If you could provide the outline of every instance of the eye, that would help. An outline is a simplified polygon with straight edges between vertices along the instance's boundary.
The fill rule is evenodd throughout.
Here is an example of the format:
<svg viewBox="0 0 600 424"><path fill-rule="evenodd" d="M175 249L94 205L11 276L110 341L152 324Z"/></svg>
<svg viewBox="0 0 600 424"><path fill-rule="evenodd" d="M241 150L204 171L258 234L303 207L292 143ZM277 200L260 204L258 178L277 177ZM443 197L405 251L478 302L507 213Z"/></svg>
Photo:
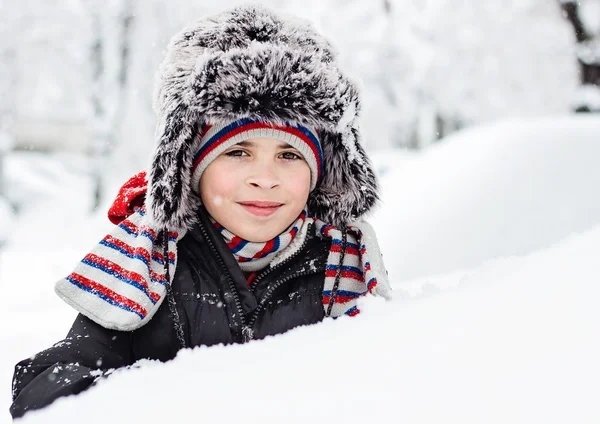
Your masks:
<svg viewBox="0 0 600 424"><path fill-rule="evenodd" d="M232 150L228 152L224 153L228 156L233 157L241 157L248 154L244 150L240 150L239 149L235 150Z"/></svg>
<svg viewBox="0 0 600 424"><path fill-rule="evenodd" d="M293 152L289 151L287 152L283 152L281 155L282 158L286 160L301 160L304 158L298 154L297 154Z"/></svg>

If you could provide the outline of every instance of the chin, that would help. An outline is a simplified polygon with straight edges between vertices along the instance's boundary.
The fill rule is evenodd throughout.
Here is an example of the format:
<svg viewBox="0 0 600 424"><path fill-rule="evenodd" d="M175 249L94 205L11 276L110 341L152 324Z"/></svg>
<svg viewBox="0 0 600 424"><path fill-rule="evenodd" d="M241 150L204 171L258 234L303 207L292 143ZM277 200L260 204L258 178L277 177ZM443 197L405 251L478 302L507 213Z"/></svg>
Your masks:
<svg viewBox="0 0 600 424"><path fill-rule="evenodd" d="M280 234L279 232L263 231L259 231L261 232L246 234L246 237L239 236L246 240L253 242L266 242L274 238ZM266 238L265 234L267 234Z"/></svg>
<svg viewBox="0 0 600 424"><path fill-rule="evenodd" d="M248 234L245 236L240 236L241 238L250 242L261 243L265 242L275 237L271 237L266 239L265 238L258 235L252 234Z"/></svg>

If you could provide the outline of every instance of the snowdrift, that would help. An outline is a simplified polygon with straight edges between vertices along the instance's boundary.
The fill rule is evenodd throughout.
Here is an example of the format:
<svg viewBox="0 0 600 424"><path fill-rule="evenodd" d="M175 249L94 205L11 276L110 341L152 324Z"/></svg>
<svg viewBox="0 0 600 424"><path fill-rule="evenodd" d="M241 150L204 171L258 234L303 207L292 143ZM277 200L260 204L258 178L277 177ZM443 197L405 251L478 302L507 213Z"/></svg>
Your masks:
<svg viewBox="0 0 600 424"><path fill-rule="evenodd" d="M600 418L597 401L600 396L600 345L597 340L600 318L597 300L600 296L600 261L596 260L600 249L600 226L588 232L530 256L489 262L472 271L451 277L414 282L409 290L398 290L397 300L387 303L373 299L365 304L365 314L355 319L344 318L298 329L283 335L245 345L188 349L166 364L143 360L137 369L116 372L106 380L81 396L62 399L43 411L32 412L23 419L24 424L59 422L63 424L122 422L299 422L360 422L565 423L596 423Z"/></svg>
<svg viewBox="0 0 600 424"><path fill-rule="evenodd" d="M600 222L600 165L600 118L592 115L526 120L515 120L469 129L446 138L443 142L408 160L399 161L395 170L393 160L385 166L389 170L382 179L384 205L373 219L374 228L383 236L382 247L392 279L398 282L418 277L449 272L479 265L482 261L498 257L526 254L547 246L575 232L581 232Z"/></svg>

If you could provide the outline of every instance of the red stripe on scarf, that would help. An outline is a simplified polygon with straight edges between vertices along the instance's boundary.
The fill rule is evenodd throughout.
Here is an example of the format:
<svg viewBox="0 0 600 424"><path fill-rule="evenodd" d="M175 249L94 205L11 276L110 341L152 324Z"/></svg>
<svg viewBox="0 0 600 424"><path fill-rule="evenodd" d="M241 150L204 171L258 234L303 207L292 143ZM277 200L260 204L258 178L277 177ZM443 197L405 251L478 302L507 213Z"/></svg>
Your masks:
<svg viewBox="0 0 600 424"><path fill-rule="evenodd" d="M359 253L357 248L350 246L346 245L346 254L350 254L353 255L358 256ZM335 252L340 253L341 251L341 244L333 243L332 244L330 250L331 252Z"/></svg>
<svg viewBox="0 0 600 424"><path fill-rule="evenodd" d="M358 315L360 312L361 311L357 308L355 309L351 312L348 314L347 315L351 317Z"/></svg>
<svg viewBox="0 0 600 424"><path fill-rule="evenodd" d="M153 243L155 242L157 237L155 230L148 226L147 225L140 227L128 220L123 220L120 225L127 227L131 232L135 234L135 236L139 236L143 233L147 233L151 238ZM178 238L178 232L168 232L168 237L176 239Z"/></svg>
<svg viewBox="0 0 600 424"><path fill-rule="evenodd" d="M143 276L138 273L123 268L118 264L100 256L90 253L85 256L85 259L109 269L126 278L135 281L146 289L146 294L155 301L160 300L160 295L150 290L146 280ZM163 276L151 271L151 278L153 278L164 282L164 276Z"/></svg>
<svg viewBox="0 0 600 424"><path fill-rule="evenodd" d="M103 294L110 299L116 302L126 306L136 311L145 317L147 313L146 309L137 303L126 297L119 294L100 284L82 276L76 273L72 273L70 277L78 282L83 285L91 289L99 292Z"/></svg>
<svg viewBox="0 0 600 424"><path fill-rule="evenodd" d="M148 264L150 264L151 260L150 254L147 249L140 247L134 248L121 240L114 237L109 234L103 240L116 246L124 250L133 256L138 255L143 257Z"/></svg>
<svg viewBox="0 0 600 424"><path fill-rule="evenodd" d="M252 257L255 258L260 258L266 253L268 253L272 251L275 243L274 242L275 239L272 239L267 242L266 242L264 247Z"/></svg>
<svg viewBox="0 0 600 424"><path fill-rule="evenodd" d="M344 304L352 301L357 299L360 296L350 296L336 295L334 304ZM323 303L324 305L328 305L330 303L331 297L330 295L326 295L322 297Z"/></svg>
<svg viewBox="0 0 600 424"><path fill-rule="evenodd" d="M152 254L153 259L159 260L157 261L160 262L164 263L164 256L162 253L155 251ZM176 257L175 253L170 251L169 254L169 260L171 261L175 261Z"/></svg>
<svg viewBox="0 0 600 424"><path fill-rule="evenodd" d="M363 275L354 271L348 270L342 270L341 274L341 278L348 278L361 282L363 282ZM325 272L326 277L336 278L337 274L337 270L335 269L329 269Z"/></svg>
<svg viewBox="0 0 600 424"><path fill-rule="evenodd" d="M228 248L232 250L236 248L240 243L244 242L244 239L234 235L234 236L230 242L226 244L230 247ZM220 224L219 225L220 227Z"/></svg>

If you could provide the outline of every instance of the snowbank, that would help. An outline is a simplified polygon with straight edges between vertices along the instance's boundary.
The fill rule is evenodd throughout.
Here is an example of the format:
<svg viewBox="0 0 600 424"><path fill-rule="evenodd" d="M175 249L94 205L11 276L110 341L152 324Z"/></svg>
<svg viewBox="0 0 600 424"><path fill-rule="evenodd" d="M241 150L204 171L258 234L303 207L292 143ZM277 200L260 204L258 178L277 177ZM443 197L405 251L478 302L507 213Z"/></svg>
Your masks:
<svg viewBox="0 0 600 424"><path fill-rule="evenodd" d="M522 255L547 246L575 232L581 232L600 222L600 168L597 161L600 156L600 119L596 116L574 116L548 119L516 120L475 128L458 133L409 161L403 160L396 169L387 173L382 180L383 206L373 219L374 227L382 236L382 247L392 280L400 281L477 266L484 260L511 255Z"/></svg>
<svg viewBox="0 0 600 424"><path fill-rule="evenodd" d="M197 419L206 422L306 422L317 419L324 422L393 422L531 423L598 422L600 415L596 402L600 395L600 346L597 342L600 314L597 303L600 293L600 262L596 259L600 248L600 227L531 256L489 262L467 273L453 276L454 285L439 292L399 291L395 301L385 304L374 299L365 305L366 313L356 319L342 319L304 328L248 345L186 350L170 363L142 362L139 369L113 373L106 381L80 396L60 400L46 410L26 415L23 424L57 422L68 423L145 422L186 422ZM437 286L435 279L418 283L412 287Z"/></svg>

